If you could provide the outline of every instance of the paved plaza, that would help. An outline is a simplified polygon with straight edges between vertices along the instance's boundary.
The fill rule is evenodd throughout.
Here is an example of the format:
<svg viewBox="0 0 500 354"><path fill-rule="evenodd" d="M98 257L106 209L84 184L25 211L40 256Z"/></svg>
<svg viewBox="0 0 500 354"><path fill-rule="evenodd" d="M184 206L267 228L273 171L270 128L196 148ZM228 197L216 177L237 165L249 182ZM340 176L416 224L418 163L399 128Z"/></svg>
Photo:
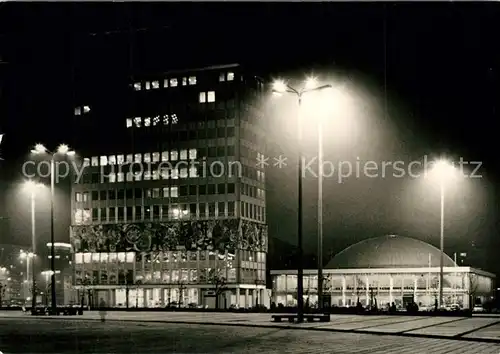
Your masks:
<svg viewBox="0 0 500 354"><path fill-rule="evenodd" d="M460 339L464 340L496 342L500 343L500 317L433 317L411 316L368 316L346 315L332 315L329 323L320 322L293 324L286 322L276 323L271 321L271 315L259 313L222 313L200 312L141 312L109 311L106 319L113 321L131 321L196 324L228 325L250 327L272 327L286 329L305 329L313 331L347 332L365 334L383 334L401 336ZM81 316L74 317L52 316L61 320L99 320L98 312L90 311ZM19 317L29 319L34 317L15 311L0 312L0 317Z"/></svg>
<svg viewBox="0 0 500 354"><path fill-rule="evenodd" d="M339 354L348 353L369 354L373 353L406 354L476 353L481 354L500 354L500 344L443 339L416 337L405 338L400 336L356 333L330 332L309 330L296 330L266 326L251 328L224 324L216 325L154 322L154 314L140 313L140 320L127 321L127 315L120 319L113 314L109 314L116 319L105 323L92 320L92 316L50 319L46 318L5 316L0 317L0 351L4 353L57 353L61 354L72 353L245 353L301 353L321 354L326 353ZM229 323L230 316L211 314L214 320ZM177 321L182 321L186 314L174 314L169 313L168 317L175 317ZM201 322L209 321L207 317L196 319ZM232 315L242 321L244 315ZM256 320L263 315L249 315Z"/></svg>

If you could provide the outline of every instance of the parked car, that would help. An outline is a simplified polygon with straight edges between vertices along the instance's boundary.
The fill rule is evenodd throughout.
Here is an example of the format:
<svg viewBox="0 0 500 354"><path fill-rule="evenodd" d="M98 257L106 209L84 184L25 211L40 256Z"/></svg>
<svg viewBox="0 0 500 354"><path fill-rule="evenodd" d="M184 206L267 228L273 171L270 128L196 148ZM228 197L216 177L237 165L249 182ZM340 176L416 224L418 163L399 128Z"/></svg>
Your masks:
<svg viewBox="0 0 500 354"><path fill-rule="evenodd" d="M485 312L485 309L480 305L476 305L475 307L474 305L473 312L479 313L484 312Z"/></svg>

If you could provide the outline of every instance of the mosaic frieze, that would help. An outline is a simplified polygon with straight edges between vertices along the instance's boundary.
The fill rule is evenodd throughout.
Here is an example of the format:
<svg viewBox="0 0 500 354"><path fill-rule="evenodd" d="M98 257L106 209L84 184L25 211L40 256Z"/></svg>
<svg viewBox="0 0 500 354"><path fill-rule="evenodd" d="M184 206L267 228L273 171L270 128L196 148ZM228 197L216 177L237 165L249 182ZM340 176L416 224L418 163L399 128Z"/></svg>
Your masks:
<svg viewBox="0 0 500 354"><path fill-rule="evenodd" d="M144 252L183 249L191 251L200 250L217 250L222 253L226 250L242 249L256 251L267 251L267 226L249 221L234 219L226 220L192 221L170 222L157 222L87 225L72 226L71 242L75 252L112 252L129 251Z"/></svg>

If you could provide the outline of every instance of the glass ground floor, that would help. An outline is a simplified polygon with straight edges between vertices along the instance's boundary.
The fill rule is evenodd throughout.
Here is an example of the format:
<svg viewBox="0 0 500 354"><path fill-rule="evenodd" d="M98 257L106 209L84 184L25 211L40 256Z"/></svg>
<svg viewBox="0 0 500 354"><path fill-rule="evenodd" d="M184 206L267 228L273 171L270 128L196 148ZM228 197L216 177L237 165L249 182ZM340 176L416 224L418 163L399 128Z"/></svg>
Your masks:
<svg viewBox="0 0 500 354"><path fill-rule="evenodd" d="M99 286L91 287L75 287L77 293L75 301L79 303L83 300L84 304L95 308L103 299L108 307L125 308L163 308L168 306L175 307L227 308L251 308L258 305L263 305L269 308L270 300L270 293L261 285L254 286L242 285L228 285L223 289L217 289L212 285L207 285L199 284L195 286L171 286L167 287L143 286L126 288L126 287Z"/></svg>
<svg viewBox="0 0 500 354"><path fill-rule="evenodd" d="M364 306L371 306L384 307L392 303L401 308L413 302L422 307L433 307L439 300L440 278L440 268L426 268L336 269L324 269L323 274L323 283L324 305L331 306L349 307L354 306L359 302ZM492 296L495 288L495 275L484 271L468 267L444 267L443 272L443 300L442 305L458 305L464 308L468 308L473 305L484 302ZM292 270L271 270L271 276L273 283L272 300L276 305L291 306L297 306L297 272ZM312 307L317 306L318 298L318 283L317 270L304 270L303 284L304 290L304 302Z"/></svg>

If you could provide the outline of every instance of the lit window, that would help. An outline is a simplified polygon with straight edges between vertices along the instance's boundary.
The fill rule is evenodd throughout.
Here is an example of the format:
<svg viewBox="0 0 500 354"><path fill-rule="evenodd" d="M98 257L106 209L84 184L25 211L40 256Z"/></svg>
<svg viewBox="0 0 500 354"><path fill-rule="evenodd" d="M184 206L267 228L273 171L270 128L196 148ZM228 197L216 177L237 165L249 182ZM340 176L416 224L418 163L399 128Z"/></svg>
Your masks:
<svg viewBox="0 0 500 354"><path fill-rule="evenodd" d="M180 151L180 160L187 160L187 156L188 156L187 150L184 150L184 149Z"/></svg>
<svg viewBox="0 0 500 354"><path fill-rule="evenodd" d="M77 115L81 115L81 107L76 107L74 111L74 114Z"/></svg>
<svg viewBox="0 0 500 354"><path fill-rule="evenodd" d="M98 166L99 164L99 160L97 156L93 156L91 159L91 165L94 166Z"/></svg>
<svg viewBox="0 0 500 354"><path fill-rule="evenodd" d="M141 126L141 117L135 117L134 119L134 123L136 127L140 128Z"/></svg>
<svg viewBox="0 0 500 354"><path fill-rule="evenodd" d="M147 81L145 83L145 89L148 90L150 89L150 83L151 82Z"/></svg>
<svg viewBox="0 0 500 354"><path fill-rule="evenodd" d="M118 260L118 262L124 262L126 257L124 252L121 252L117 254Z"/></svg>
<svg viewBox="0 0 500 354"><path fill-rule="evenodd" d="M151 178L151 171L145 171L144 174L144 178L142 179L146 180L150 180Z"/></svg>
<svg viewBox="0 0 500 354"><path fill-rule="evenodd" d="M159 81L152 81L152 88L154 89L158 89L160 88Z"/></svg>
<svg viewBox="0 0 500 354"><path fill-rule="evenodd" d="M177 198L178 196L178 187L171 187L170 190L170 194L169 196L173 198Z"/></svg>
<svg viewBox="0 0 500 354"><path fill-rule="evenodd" d="M220 73L219 77L219 81L222 82L226 81L225 80L225 73Z"/></svg>
<svg viewBox="0 0 500 354"><path fill-rule="evenodd" d="M78 264L82 264L83 262L83 254L81 253L75 253L75 263Z"/></svg>
<svg viewBox="0 0 500 354"><path fill-rule="evenodd" d="M153 169L152 175L152 179L155 180L159 180L159 172L156 168L154 171Z"/></svg>
<svg viewBox="0 0 500 354"><path fill-rule="evenodd" d="M126 261L130 263L133 263L135 260L135 252L128 252L126 255Z"/></svg>
<svg viewBox="0 0 500 354"><path fill-rule="evenodd" d="M163 118L163 125L168 125L169 123L169 117L168 115L164 115Z"/></svg>
<svg viewBox="0 0 500 354"><path fill-rule="evenodd" d="M159 162L160 156L159 152L155 152L153 153L152 154L152 162L154 163Z"/></svg>
<svg viewBox="0 0 500 354"><path fill-rule="evenodd" d="M118 172L117 175L117 182L123 182L124 180L124 173L122 172Z"/></svg>
<svg viewBox="0 0 500 354"><path fill-rule="evenodd" d="M126 127L128 128L132 127L132 119L128 118L127 120L126 118Z"/></svg>
<svg viewBox="0 0 500 354"><path fill-rule="evenodd" d="M162 161L168 161L169 159L169 152L167 151L163 151L162 154Z"/></svg>
<svg viewBox="0 0 500 354"><path fill-rule="evenodd" d="M151 119L150 117L146 117L145 119L144 117L144 125L145 127L149 127L151 124Z"/></svg>
<svg viewBox="0 0 500 354"><path fill-rule="evenodd" d="M179 174L180 178L188 178L188 168L186 167L182 167L184 168L180 168Z"/></svg>
<svg viewBox="0 0 500 354"><path fill-rule="evenodd" d="M137 163L141 163L142 161L142 154L138 153L137 152L134 156L134 162Z"/></svg>
<svg viewBox="0 0 500 354"><path fill-rule="evenodd" d="M133 177L134 177L132 172L128 171L130 172L127 172L126 179L127 182L131 182L133 181Z"/></svg>
<svg viewBox="0 0 500 354"><path fill-rule="evenodd" d="M138 172L134 174L135 180L136 181L140 181L142 180L142 176L140 172Z"/></svg>
<svg viewBox="0 0 500 354"><path fill-rule="evenodd" d="M199 103L205 103L206 101L206 93L204 92L200 92L199 95Z"/></svg>
<svg viewBox="0 0 500 354"><path fill-rule="evenodd" d="M90 159L88 158L84 158L83 161L83 167L87 167L90 166Z"/></svg>
<svg viewBox="0 0 500 354"><path fill-rule="evenodd" d="M115 165L116 163L116 156L114 155L112 155L108 157L108 164L111 165Z"/></svg>
<svg viewBox="0 0 500 354"><path fill-rule="evenodd" d="M106 166L108 164L108 160L107 156L101 156L100 159L100 166Z"/></svg>
<svg viewBox="0 0 500 354"><path fill-rule="evenodd" d="M145 153L143 159L144 162L146 163L150 163L151 161L151 157L150 153Z"/></svg>
<svg viewBox="0 0 500 354"><path fill-rule="evenodd" d="M168 82L169 80L168 79L164 79L163 86L164 88L168 88L169 86Z"/></svg>
<svg viewBox="0 0 500 354"><path fill-rule="evenodd" d="M83 113L87 113L90 112L90 107L88 106L83 106Z"/></svg>
<svg viewBox="0 0 500 354"><path fill-rule="evenodd" d="M194 178L198 177L198 171L196 167L195 166L191 166L189 170L189 177Z"/></svg>
<svg viewBox="0 0 500 354"><path fill-rule="evenodd" d="M169 196L169 187L163 187L163 191L162 193L164 194L162 194L164 198L168 198Z"/></svg>
<svg viewBox="0 0 500 354"><path fill-rule="evenodd" d="M141 89L141 84L140 82L136 82L135 84L134 82L134 90L136 91L140 91Z"/></svg>
<svg viewBox="0 0 500 354"><path fill-rule="evenodd" d="M227 81L233 81L234 79L234 73L232 72L228 72L227 75Z"/></svg>
<svg viewBox="0 0 500 354"><path fill-rule="evenodd" d="M184 77L182 79L182 85L185 86L187 85L187 79L188 78Z"/></svg>
<svg viewBox="0 0 500 354"><path fill-rule="evenodd" d="M196 85L197 81L196 76L190 76L188 82L189 80L189 85Z"/></svg>
<svg viewBox="0 0 500 354"><path fill-rule="evenodd" d="M176 124L178 123L178 119L176 114L172 114L171 117L171 124Z"/></svg>
<svg viewBox="0 0 500 354"><path fill-rule="evenodd" d="M158 125L160 121L160 117L159 116L155 116L153 119L153 126L154 126Z"/></svg>
<svg viewBox="0 0 500 354"><path fill-rule="evenodd" d="M74 219L75 217L75 223L77 224L81 224L83 221L83 210L81 209L77 209L75 212Z"/></svg>
<svg viewBox="0 0 500 354"><path fill-rule="evenodd" d="M160 199L160 189L158 188L153 188L152 191L152 198L158 199L159 197Z"/></svg>
<svg viewBox="0 0 500 354"><path fill-rule="evenodd" d="M177 87L178 83L178 82L177 78L171 78L169 82L171 88L172 87Z"/></svg>
<svg viewBox="0 0 500 354"><path fill-rule="evenodd" d="M130 163L129 164L133 162L133 154L127 154L126 159L126 163Z"/></svg>
<svg viewBox="0 0 500 354"><path fill-rule="evenodd" d="M179 177L179 172L177 168L173 168L171 171L170 176L171 179L178 179Z"/></svg>
<svg viewBox="0 0 500 354"><path fill-rule="evenodd" d="M117 164L120 165L124 164L124 155L117 155Z"/></svg>
<svg viewBox="0 0 500 354"><path fill-rule="evenodd" d="M115 183L116 181L116 174L114 173L110 173L109 176L109 183Z"/></svg>
<svg viewBox="0 0 500 354"><path fill-rule="evenodd" d="M189 159L192 160L196 159L197 157L197 150L195 149L190 149L189 152Z"/></svg>
<svg viewBox="0 0 500 354"><path fill-rule="evenodd" d="M207 102L215 102L215 92L213 91L208 91L207 96Z"/></svg>
<svg viewBox="0 0 500 354"><path fill-rule="evenodd" d="M168 167L161 167L161 178L164 179L168 179L169 177L170 168Z"/></svg>
<svg viewBox="0 0 500 354"><path fill-rule="evenodd" d="M171 161L177 161L178 159L178 151L171 151L170 153L170 157Z"/></svg>

